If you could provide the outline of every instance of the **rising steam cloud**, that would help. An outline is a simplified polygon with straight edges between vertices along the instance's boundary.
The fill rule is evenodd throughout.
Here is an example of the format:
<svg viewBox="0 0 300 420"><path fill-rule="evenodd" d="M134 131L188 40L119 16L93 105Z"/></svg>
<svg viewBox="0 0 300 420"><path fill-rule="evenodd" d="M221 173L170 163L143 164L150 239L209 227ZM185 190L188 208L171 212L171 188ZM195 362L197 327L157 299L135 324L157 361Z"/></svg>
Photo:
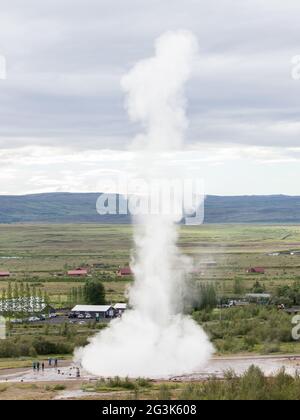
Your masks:
<svg viewBox="0 0 300 420"><path fill-rule="evenodd" d="M185 280L191 266L191 261L180 253L176 245L178 239L175 215L139 216L135 229L136 254L132 265L136 280L129 293L129 300L132 307L121 319L114 320L108 328L94 337L86 347L77 351L76 358L81 360L82 366L89 372L100 376L159 377L186 374L199 370L207 361L212 354L213 348L204 332L190 317L182 315ZM187 126L183 88L190 75L193 63L198 51L196 38L189 32L180 31L164 33L156 42L156 51L154 57L139 62L122 80L122 87L127 95L127 107L130 118L144 126L144 132L135 139L133 146L143 150L140 160L136 162L136 171L146 179L150 179L156 176L167 176L165 166L157 164L160 153L181 149L183 145L184 132Z"/></svg>

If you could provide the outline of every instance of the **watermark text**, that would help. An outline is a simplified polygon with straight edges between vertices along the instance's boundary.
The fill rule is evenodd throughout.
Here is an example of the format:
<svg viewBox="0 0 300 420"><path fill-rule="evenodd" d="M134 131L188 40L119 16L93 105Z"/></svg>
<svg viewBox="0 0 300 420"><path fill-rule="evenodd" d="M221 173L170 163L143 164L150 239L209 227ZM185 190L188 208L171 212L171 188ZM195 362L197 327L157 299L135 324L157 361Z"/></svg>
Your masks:
<svg viewBox="0 0 300 420"><path fill-rule="evenodd" d="M202 180L198 179L172 179L168 178L162 179L156 179L147 180L143 179L132 179L127 182L120 180L119 182L107 181L105 192L98 198L96 206L98 214L102 216L107 215L155 216L164 216L169 217L178 222L184 220L185 224L194 225L202 224L204 220L204 184ZM117 194L115 191L122 192Z"/></svg>
<svg viewBox="0 0 300 420"><path fill-rule="evenodd" d="M7 78L7 67L6 60L5 56L4 56L0 54L0 80L6 80Z"/></svg>
<svg viewBox="0 0 300 420"><path fill-rule="evenodd" d="M295 315L292 320L292 324L295 325L293 329L292 330L292 337L295 341L299 341L300 339L300 315Z"/></svg>
<svg viewBox="0 0 300 420"><path fill-rule="evenodd" d="M299 81L300 79L300 55L297 55L293 57L291 61L292 66L291 75L293 79L294 80Z"/></svg>

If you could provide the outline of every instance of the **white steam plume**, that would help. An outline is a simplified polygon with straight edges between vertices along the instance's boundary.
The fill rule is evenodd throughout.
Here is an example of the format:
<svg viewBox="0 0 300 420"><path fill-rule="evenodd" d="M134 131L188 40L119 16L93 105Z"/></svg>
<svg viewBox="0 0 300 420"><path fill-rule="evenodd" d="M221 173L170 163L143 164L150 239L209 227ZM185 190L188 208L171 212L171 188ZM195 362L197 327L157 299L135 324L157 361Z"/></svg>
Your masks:
<svg viewBox="0 0 300 420"><path fill-rule="evenodd" d="M178 236L175 222L178 216L162 215L140 217L135 228L136 258L132 265L135 276L135 282L129 293L130 304L133 309L124 314L122 318L113 321L109 327L90 340L90 344L77 352L76 356L88 372L101 376L162 377L191 373L202 367L212 354L213 348L203 330L189 317L182 315L185 278L190 268L190 259L180 254L176 245ZM140 161L136 162L138 174L148 181L156 176L169 177L163 165L157 165L159 153L182 148L184 130L187 125L183 95L184 84L188 80L194 59L197 53L197 41L190 32L180 31L164 33L156 42L156 53L154 57L140 62L122 79L122 86L128 96L127 105L129 114L132 120L143 123L146 133L136 139L135 144L143 142L143 150Z"/></svg>

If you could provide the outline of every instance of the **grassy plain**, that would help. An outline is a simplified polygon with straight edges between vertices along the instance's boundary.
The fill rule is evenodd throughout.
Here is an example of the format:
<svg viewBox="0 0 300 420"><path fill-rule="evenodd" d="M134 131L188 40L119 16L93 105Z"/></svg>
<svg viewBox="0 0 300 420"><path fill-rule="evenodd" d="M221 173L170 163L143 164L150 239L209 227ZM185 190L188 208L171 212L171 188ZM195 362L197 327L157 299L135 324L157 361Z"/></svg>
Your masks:
<svg viewBox="0 0 300 420"><path fill-rule="evenodd" d="M99 264L100 268L91 270L91 276L102 278L109 274L105 281L108 300L115 302L124 299L124 294L132 279L120 279L115 274L119 266L129 265L133 246L133 227L128 225L107 225L77 224L75 225L0 225L0 270L9 270L12 274L12 280L34 283L50 294L54 303L65 300L70 288L81 285L81 280L70 279L65 276L67 270L77 266ZM272 252L292 250L300 250L300 226L205 225L197 227L179 227L179 238L178 243L183 252L193 258L197 266L208 260L213 260L217 263L216 267L202 268L198 278L204 281L213 281L222 295L232 293L234 281L238 278L242 278L249 289L258 280L265 284L267 291L273 292L279 285L288 284L300 279L300 255L290 255L268 256ZM266 268L266 275L250 275L245 272L252 266L261 266ZM0 290L7 287L7 279L0 282Z"/></svg>

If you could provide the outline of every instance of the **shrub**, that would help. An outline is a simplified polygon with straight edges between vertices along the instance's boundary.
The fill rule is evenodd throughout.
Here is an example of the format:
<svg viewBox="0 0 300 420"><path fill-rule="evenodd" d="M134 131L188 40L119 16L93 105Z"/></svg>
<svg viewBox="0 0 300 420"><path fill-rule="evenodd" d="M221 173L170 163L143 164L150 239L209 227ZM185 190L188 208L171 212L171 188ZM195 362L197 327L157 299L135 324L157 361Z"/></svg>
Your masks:
<svg viewBox="0 0 300 420"><path fill-rule="evenodd" d="M131 381L129 378L123 379L120 378L120 377L116 377L114 378L110 378L106 383L107 386L111 388L122 388L130 390L134 390L136 388L136 384L135 381Z"/></svg>
<svg viewBox="0 0 300 420"><path fill-rule="evenodd" d="M152 385L150 381L150 380L143 378L138 378L136 382L139 387L146 388L150 388Z"/></svg>
<svg viewBox="0 0 300 420"><path fill-rule="evenodd" d="M265 353L269 347L272 350L271 344L287 343L292 342L291 329L291 319L287 314L272 307L266 307L255 305L248 305L250 306L239 308L230 308L222 311L222 321L218 319L220 314L211 313L210 315L207 311L198 311L194 312L193 316L196 321L202 324L214 343L218 351L228 353L228 352L251 351L255 350L256 344L261 344L265 345L263 352Z"/></svg>
<svg viewBox="0 0 300 420"><path fill-rule="evenodd" d="M62 354L69 354L73 352L75 345L71 343L67 343L59 340L55 338L50 339L39 336L32 337L15 337L0 341L0 357L5 358L30 357L36 357L37 355Z"/></svg>
<svg viewBox="0 0 300 420"><path fill-rule="evenodd" d="M161 400L166 401L171 400L171 391L168 385L164 384L162 384L159 388L158 400Z"/></svg>
<svg viewBox="0 0 300 420"><path fill-rule="evenodd" d="M300 380L299 376L291 377L283 370L277 374L274 378L266 378L259 368L252 366L242 376L238 377L232 372L226 373L224 380L218 380L214 378L199 384L191 383L185 386L179 396L179 399L188 400L270 400L274 401L281 400L300 400Z"/></svg>
<svg viewBox="0 0 300 420"><path fill-rule="evenodd" d="M61 384L56 384L58 385L53 386L53 391L62 391L66 389L66 388L65 386Z"/></svg>

